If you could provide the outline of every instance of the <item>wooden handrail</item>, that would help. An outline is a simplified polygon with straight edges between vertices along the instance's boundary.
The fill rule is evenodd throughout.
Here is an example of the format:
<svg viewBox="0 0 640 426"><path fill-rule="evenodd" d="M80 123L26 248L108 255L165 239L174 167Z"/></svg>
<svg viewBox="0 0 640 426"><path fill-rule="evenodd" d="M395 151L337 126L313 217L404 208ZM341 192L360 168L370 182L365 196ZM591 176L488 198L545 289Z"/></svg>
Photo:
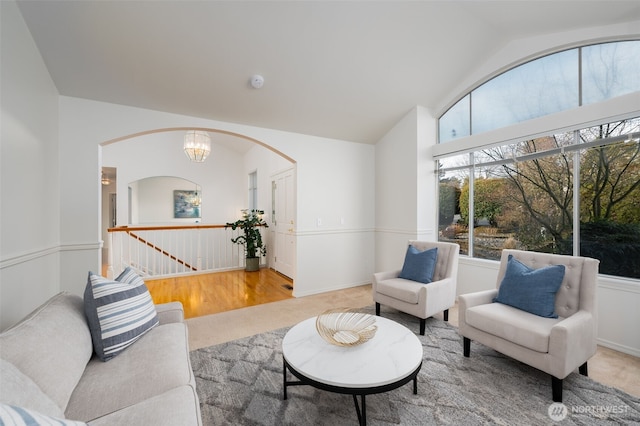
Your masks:
<svg viewBox="0 0 640 426"><path fill-rule="evenodd" d="M213 225L195 224L193 225L180 225L158 226L129 226L127 225L109 228L106 230L109 232L126 232L139 231L162 230L173 230L196 229L202 229L225 228L227 225Z"/></svg>

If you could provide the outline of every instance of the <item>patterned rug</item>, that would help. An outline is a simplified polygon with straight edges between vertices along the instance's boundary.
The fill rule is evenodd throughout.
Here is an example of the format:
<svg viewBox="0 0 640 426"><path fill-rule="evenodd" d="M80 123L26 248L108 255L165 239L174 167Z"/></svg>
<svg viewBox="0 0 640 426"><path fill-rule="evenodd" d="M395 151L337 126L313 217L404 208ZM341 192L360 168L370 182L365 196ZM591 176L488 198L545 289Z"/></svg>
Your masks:
<svg viewBox="0 0 640 426"><path fill-rule="evenodd" d="M575 373L564 379L563 405L552 405L550 376L476 343L472 343L470 359L462 356L462 340L456 328L440 320L431 318L427 320L426 336L418 336L423 345L424 359L418 378L418 395L413 395L411 383L386 393L367 396L367 425L478 425L482 424L525 425L561 424L568 425L640 424L640 399ZM297 386L288 388L288 400L283 400L281 341L289 328L285 328L190 352L196 379L204 425L358 425L352 396L331 393L308 386ZM383 307L382 315L418 331L418 319Z"/></svg>

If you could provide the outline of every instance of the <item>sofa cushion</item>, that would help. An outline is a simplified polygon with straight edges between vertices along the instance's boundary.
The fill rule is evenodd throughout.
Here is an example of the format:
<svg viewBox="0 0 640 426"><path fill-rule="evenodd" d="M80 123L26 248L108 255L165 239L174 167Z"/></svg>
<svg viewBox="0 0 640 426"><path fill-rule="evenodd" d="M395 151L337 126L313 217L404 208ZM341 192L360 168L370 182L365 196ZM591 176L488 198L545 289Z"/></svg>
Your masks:
<svg viewBox="0 0 640 426"><path fill-rule="evenodd" d="M90 333L86 321L81 297L67 293L60 293L49 300L20 322L0 335L0 358L4 359L12 364L35 383L61 410L65 410L70 397L82 375L93 352Z"/></svg>
<svg viewBox="0 0 640 426"><path fill-rule="evenodd" d="M89 422L90 426L136 425L171 426L178 425L182 426L191 425L201 425L201 420L198 396L193 386L186 385L171 390L109 414Z"/></svg>
<svg viewBox="0 0 640 426"><path fill-rule="evenodd" d="M557 318L558 316L555 311L555 296L564 278L565 270L565 265L555 265L537 269L530 268L513 257L509 255L505 274L498 289L498 295L493 301L512 306L537 315L548 318Z"/></svg>
<svg viewBox="0 0 640 426"><path fill-rule="evenodd" d="M65 417L86 421L90 421L110 413L141 402L149 398L177 387L195 383L188 353L188 331L185 323L172 323L153 328L125 351L105 364L95 356L86 367L85 373L75 389L65 413Z"/></svg>
<svg viewBox="0 0 640 426"><path fill-rule="evenodd" d="M419 250L412 245L409 245L406 252L403 267L399 277L405 279L420 282L424 284L431 283L433 278L437 257L437 248L434 248L422 251Z"/></svg>
<svg viewBox="0 0 640 426"><path fill-rule="evenodd" d="M86 423L63 419L64 418L56 418L42 414L34 410L27 409L22 407L14 406L0 403L0 425L4 425L8 426L12 425L21 426L53 425L66 426L86 426Z"/></svg>
<svg viewBox="0 0 640 426"><path fill-rule="evenodd" d="M84 294L85 310L91 333L94 348L97 355L102 361L108 361L136 342L140 337L159 324L154 304L144 281L128 267L115 281L110 280L90 272Z"/></svg>
<svg viewBox="0 0 640 426"><path fill-rule="evenodd" d="M419 290L424 287L424 284L416 281L408 280L401 278L393 278L378 282L376 288L377 293L388 296L401 301L417 305L419 300Z"/></svg>
<svg viewBox="0 0 640 426"><path fill-rule="evenodd" d="M549 352L549 343L551 328L562 319L544 318L507 305L496 303L489 303L470 308L465 311L465 320L468 325L490 334L538 352L545 353Z"/></svg>
<svg viewBox="0 0 640 426"><path fill-rule="evenodd" d="M0 389L0 400L2 403L34 410L45 415L64 418L64 413L38 386L35 382L21 372L12 364L6 360L0 359L0 376L1 380Z"/></svg>

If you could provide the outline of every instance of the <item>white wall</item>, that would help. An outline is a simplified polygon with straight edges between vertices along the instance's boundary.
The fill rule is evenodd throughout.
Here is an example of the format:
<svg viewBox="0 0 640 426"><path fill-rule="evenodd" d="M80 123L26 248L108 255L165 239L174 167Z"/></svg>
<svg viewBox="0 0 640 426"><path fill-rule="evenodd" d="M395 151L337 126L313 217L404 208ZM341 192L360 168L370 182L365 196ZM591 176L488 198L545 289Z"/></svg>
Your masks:
<svg viewBox="0 0 640 426"><path fill-rule="evenodd" d="M434 173L434 164L429 149L435 142L435 120L425 108L417 107L411 111L376 144L376 209L375 270L380 271L398 269L402 267L407 244L409 239L435 240L435 214L437 206L436 187L436 179Z"/></svg>
<svg viewBox="0 0 640 426"><path fill-rule="evenodd" d="M143 225L146 224L175 224L198 223L202 221L202 211L196 218L175 218L175 206L174 191L196 191L199 197L202 197L202 191L199 184L178 177L168 176L158 176L137 180L137 190L132 190L132 198L137 199L138 206L138 216L131 218L131 224Z"/></svg>
<svg viewBox="0 0 640 426"><path fill-rule="evenodd" d="M637 327L640 322L640 285L637 280L625 280L610 276L599 276L597 288L598 308L598 342L602 345L640 358L640 332Z"/></svg>
<svg viewBox="0 0 640 426"><path fill-rule="evenodd" d="M202 187L202 218L198 221L209 224L222 224L235 219L240 209L246 207L246 180L244 170L243 156L215 142L215 134L212 132L212 154L202 163L191 162L184 154L182 150L184 131L164 131L131 138L102 146L102 165L117 168L118 177L117 182L118 225L128 225L127 210L128 203L127 188L130 183L154 176L172 176L179 177L198 184ZM165 207L171 209L171 218L173 213L172 199ZM178 219L179 222L195 222L195 219ZM144 213L139 210L142 206L138 206L138 215ZM161 221L158 216L156 223Z"/></svg>
<svg viewBox="0 0 640 426"><path fill-rule="evenodd" d="M0 330L5 329L56 293L60 287L59 276L59 224L60 216L58 168L58 93L14 1L1 1L0 5L1 71L1 123L0 180L2 199L0 211Z"/></svg>
<svg viewBox="0 0 640 426"><path fill-rule="evenodd" d="M431 155L431 149L437 142L436 136L437 132L437 120L431 111L421 107L416 107L417 131L417 137L416 141L417 153L417 192L416 196L417 202L417 221L418 239L423 240L437 240L437 223L438 201L438 178L436 174L436 164Z"/></svg>
<svg viewBox="0 0 640 426"><path fill-rule="evenodd" d="M375 146L314 138L308 141L292 141L297 154L293 156L297 161L297 188L296 195L297 217L296 242L297 278L294 285L294 295L299 296L369 283L374 269L374 236L375 214L374 162Z"/></svg>

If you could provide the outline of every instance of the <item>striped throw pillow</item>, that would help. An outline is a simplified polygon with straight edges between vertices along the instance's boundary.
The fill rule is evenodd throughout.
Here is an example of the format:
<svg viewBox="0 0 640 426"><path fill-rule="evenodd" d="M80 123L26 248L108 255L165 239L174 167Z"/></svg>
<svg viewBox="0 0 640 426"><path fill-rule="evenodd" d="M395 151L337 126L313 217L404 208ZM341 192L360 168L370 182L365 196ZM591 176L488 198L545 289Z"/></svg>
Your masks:
<svg viewBox="0 0 640 426"><path fill-rule="evenodd" d="M98 357L103 361L107 361L120 353L135 342L147 332L159 324L155 306L143 279L130 268L127 268L113 281L90 272L84 296L84 307L91 333L94 349Z"/></svg>
<svg viewBox="0 0 640 426"><path fill-rule="evenodd" d="M34 425L43 426L47 425L56 426L86 426L87 423L75 421L51 417L32 410L6 404L0 403L0 425L13 426L30 426Z"/></svg>

